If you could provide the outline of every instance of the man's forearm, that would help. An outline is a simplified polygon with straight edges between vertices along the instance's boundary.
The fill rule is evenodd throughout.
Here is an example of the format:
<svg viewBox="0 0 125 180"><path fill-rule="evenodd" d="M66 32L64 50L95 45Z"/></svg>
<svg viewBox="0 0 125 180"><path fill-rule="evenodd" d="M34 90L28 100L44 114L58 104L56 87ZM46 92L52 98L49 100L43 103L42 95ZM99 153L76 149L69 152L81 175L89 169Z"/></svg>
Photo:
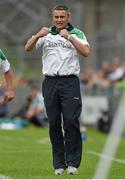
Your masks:
<svg viewBox="0 0 125 180"><path fill-rule="evenodd" d="M39 36L35 35L31 37L27 42L25 46L25 50L27 51L31 51L34 47L39 38Z"/></svg>
<svg viewBox="0 0 125 180"><path fill-rule="evenodd" d="M86 57L88 57L88 56L90 52L90 47L86 45L84 45L72 36L71 35L68 39L74 46L78 52L82 55Z"/></svg>
<svg viewBox="0 0 125 180"><path fill-rule="evenodd" d="M15 95L14 91L13 82L13 75L11 70L9 69L8 71L4 73L6 84L7 87L4 95L4 102L8 102L14 98L14 93Z"/></svg>
<svg viewBox="0 0 125 180"><path fill-rule="evenodd" d="M49 32L49 31L48 27L43 27L37 34L32 36L27 42L25 46L25 50L27 51L31 51L33 49L37 42L40 37L42 37L46 36Z"/></svg>
<svg viewBox="0 0 125 180"><path fill-rule="evenodd" d="M13 74L10 68L7 72L5 72L4 76L5 74L6 86L7 86L7 90L13 90Z"/></svg>

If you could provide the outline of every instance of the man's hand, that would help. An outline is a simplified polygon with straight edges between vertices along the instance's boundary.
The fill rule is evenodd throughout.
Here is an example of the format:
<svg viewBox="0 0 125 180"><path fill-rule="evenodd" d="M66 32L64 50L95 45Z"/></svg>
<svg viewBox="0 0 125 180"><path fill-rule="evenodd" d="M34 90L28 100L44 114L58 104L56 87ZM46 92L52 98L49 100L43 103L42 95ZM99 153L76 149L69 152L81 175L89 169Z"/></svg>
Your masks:
<svg viewBox="0 0 125 180"><path fill-rule="evenodd" d="M88 56L90 52L90 48L89 45L85 45L79 41L71 35L69 33L66 29L62 29L59 34L61 34L59 35L63 37L68 40L69 40L79 53L85 57L89 57Z"/></svg>
<svg viewBox="0 0 125 180"><path fill-rule="evenodd" d="M5 93L4 97L4 101L7 102L11 101L14 97L14 91L12 90L7 90Z"/></svg>
<svg viewBox="0 0 125 180"><path fill-rule="evenodd" d="M5 95L0 97L0 106L4 104L5 103L9 102L10 101L14 98L14 91L13 90L9 90L5 92Z"/></svg>
<svg viewBox="0 0 125 180"><path fill-rule="evenodd" d="M44 27L34 36L40 37L38 38L46 36L49 32L49 28L48 27Z"/></svg>
<svg viewBox="0 0 125 180"><path fill-rule="evenodd" d="M25 46L25 50L27 51L31 51L34 47L39 38L46 36L49 32L49 28L47 27L43 27L39 32L31 37L27 42Z"/></svg>
<svg viewBox="0 0 125 180"><path fill-rule="evenodd" d="M69 34L70 35L68 31L66 29L62 29L59 34L61 35L59 36L65 37L63 38L68 39Z"/></svg>

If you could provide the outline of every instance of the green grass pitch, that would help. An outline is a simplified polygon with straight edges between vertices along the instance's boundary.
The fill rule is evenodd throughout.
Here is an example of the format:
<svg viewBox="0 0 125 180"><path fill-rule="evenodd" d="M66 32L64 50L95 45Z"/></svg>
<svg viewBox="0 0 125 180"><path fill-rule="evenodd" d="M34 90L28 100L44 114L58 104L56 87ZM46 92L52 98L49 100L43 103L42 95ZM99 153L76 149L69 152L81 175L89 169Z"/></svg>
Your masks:
<svg viewBox="0 0 125 180"><path fill-rule="evenodd" d="M52 164L51 147L48 135L48 128L23 128L25 129L13 130L0 130L0 180L3 175L13 179L89 179L93 178L94 173L98 162L99 161L99 157L88 152L93 151L101 154L105 142L107 137L108 136L95 130L89 129L87 131L88 136L87 140L83 142L83 157L79 171L78 175L71 176L66 174L66 172L60 176L54 176L54 170ZM125 178L125 164L120 163L113 161L112 166L109 173L108 178L112 179L120 179ZM125 138L122 138L117 151L116 158L123 160L125 160Z"/></svg>

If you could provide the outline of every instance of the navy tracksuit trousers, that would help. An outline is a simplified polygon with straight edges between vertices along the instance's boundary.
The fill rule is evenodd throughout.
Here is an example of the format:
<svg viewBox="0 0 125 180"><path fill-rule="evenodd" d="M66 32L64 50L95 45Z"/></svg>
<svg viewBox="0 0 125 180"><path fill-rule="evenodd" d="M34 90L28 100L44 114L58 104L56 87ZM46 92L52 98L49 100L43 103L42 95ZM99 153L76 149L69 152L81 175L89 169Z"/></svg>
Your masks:
<svg viewBox="0 0 125 180"><path fill-rule="evenodd" d="M69 166L79 167L81 161L82 153L82 141L80 131L79 121L79 117L81 112L82 105L81 100L80 87L79 82L79 78L73 75L68 75L70 76L61 76L63 77L57 76L53 77L49 76L46 76L43 82L43 84L42 88L47 114L49 122L49 133L52 146L53 161L53 165L55 169L61 168L65 168ZM64 135L62 132L62 126L64 130Z"/></svg>

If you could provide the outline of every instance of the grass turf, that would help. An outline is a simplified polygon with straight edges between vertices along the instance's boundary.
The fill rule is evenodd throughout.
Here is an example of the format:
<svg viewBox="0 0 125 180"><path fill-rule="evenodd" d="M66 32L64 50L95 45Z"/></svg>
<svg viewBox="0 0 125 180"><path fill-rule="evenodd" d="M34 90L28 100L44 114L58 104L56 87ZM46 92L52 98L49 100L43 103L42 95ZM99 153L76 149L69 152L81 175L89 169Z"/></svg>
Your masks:
<svg viewBox="0 0 125 180"><path fill-rule="evenodd" d="M51 146L48 135L48 128L28 128L30 129L8 130L0 130L0 179L3 175L15 179L89 179L93 178L94 173L98 162L99 161L99 157L91 154L88 152L93 151L101 153L104 146L105 141L108 136L95 130L89 129L87 130L88 136L87 140L83 144L83 157L79 171L78 175L70 176L65 173L60 176L54 176L54 170L52 166ZM108 178L112 178L116 179L125 178L125 173L124 169L125 165L115 162L113 162ZM119 146L116 156L116 158L125 159L125 139L122 139Z"/></svg>

